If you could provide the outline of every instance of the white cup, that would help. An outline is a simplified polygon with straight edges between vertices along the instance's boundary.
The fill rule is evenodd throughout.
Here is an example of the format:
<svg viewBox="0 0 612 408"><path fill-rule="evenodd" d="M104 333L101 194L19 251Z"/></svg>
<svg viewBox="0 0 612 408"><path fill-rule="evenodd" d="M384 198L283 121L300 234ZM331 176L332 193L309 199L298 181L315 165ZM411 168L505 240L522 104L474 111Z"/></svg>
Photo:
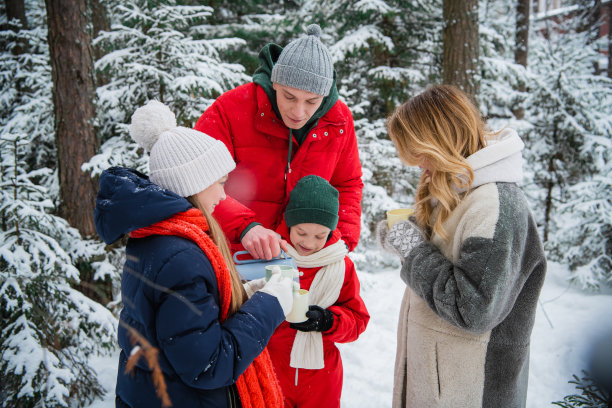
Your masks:
<svg viewBox="0 0 612 408"><path fill-rule="evenodd" d="M304 289L299 289L294 291L293 298L293 306L291 312L287 315L286 320L291 323L299 323L303 322L307 320L306 313L309 309L310 302L309 301L309 292Z"/></svg>

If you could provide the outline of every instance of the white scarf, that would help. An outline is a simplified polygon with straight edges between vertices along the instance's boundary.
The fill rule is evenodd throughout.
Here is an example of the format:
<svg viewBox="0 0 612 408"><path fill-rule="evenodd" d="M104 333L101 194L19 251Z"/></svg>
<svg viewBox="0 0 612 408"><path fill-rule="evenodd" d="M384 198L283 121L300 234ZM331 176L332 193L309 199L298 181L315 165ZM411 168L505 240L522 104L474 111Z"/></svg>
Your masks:
<svg viewBox="0 0 612 408"><path fill-rule="evenodd" d="M317 272L309 290L309 296L310 304L314 304L326 309L335 303L338 298L344 281L345 271L344 257L349 253L344 241L340 240L313 254L306 256L299 255L295 249L290 246L287 252L296 262L297 266L306 268L323 267ZM324 358L322 332L305 332L297 331L291 353L290 366L295 368L318 369L324 368Z"/></svg>

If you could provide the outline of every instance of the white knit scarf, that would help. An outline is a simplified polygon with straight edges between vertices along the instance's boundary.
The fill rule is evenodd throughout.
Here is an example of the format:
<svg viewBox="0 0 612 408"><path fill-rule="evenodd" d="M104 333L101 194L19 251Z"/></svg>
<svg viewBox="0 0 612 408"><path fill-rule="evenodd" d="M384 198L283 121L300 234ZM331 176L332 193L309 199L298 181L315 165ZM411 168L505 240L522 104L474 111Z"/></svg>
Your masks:
<svg viewBox="0 0 612 408"><path fill-rule="evenodd" d="M314 304L326 309L335 303L340 293L345 275L345 266L344 257L349 253L344 241L340 240L313 254L306 256L299 255L295 249L289 246L288 254L294 258L298 267L310 268L323 267L317 272L309 290L309 296L310 304ZM324 368L324 358L322 332L305 332L297 331L291 353L290 366L295 368L318 369Z"/></svg>

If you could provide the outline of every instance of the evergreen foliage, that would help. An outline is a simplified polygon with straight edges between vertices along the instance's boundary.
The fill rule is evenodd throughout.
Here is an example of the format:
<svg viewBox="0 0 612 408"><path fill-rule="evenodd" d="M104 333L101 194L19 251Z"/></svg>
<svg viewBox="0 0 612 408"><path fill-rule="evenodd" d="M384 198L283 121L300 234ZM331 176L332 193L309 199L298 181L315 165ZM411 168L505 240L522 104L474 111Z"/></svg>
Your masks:
<svg viewBox="0 0 612 408"><path fill-rule="evenodd" d="M55 155L51 78L44 20L44 3L33 1L28 3L28 18L34 28L6 26L6 21L0 22L6 29L0 30L0 41L9 48L0 55L0 185L0 312L2 319L0 334L1 371L0 394L3 406L11 407L84 405L103 392L89 360L91 356L108 352L115 347L116 321L108 309L88 298L73 287L79 282L79 272L75 264L94 258L105 259L104 246L96 241L87 241L63 219L55 215L57 195L57 174L54 167ZM101 264L93 264L95 272L101 274L114 272L96 268Z"/></svg>
<svg viewBox="0 0 612 408"><path fill-rule="evenodd" d="M612 243L608 179L610 172L610 149L612 142L612 82L608 78L593 74L595 63L599 57L592 44L592 32L578 30L588 9L573 17L557 22L548 19L547 26L540 26L532 42L530 60L532 74L531 91L526 103L526 119L532 125L525 135L529 148L524 152L534 176L534 181L539 189L539 199L536 206L543 224L543 236L551 259L569 264L571 270L576 272L575 279L585 287L595 288L602 283L610 284Z"/></svg>
<svg viewBox="0 0 612 408"><path fill-rule="evenodd" d="M32 28L22 27L14 21L9 24L6 20L6 13L2 12L0 25L4 28L0 31L0 42L7 48L0 56L0 120L2 134L13 133L27 134L32 143L23 147L24 159L34 167L52 166L56 159L55 148L53 135L54 131L51 72L47 42L47 32L44 23L46 16L43 4L34 2L36 7L28 8L28 16ZM42 120L35 120L29 115L34 111Z"/></svg>
<svg viewBox="0 0 612 408"><path fill-rule="evenodd" d="M515 1L481 0L479 4L480 66L480 88L478 100L481 113L491 122L492 129L498 122L502 127L515 120L513 110L526 99L526 95L517 91L519 81L525 83L529 81L528 72L524 67L514 62L514 39L515 25L507 23L515 14Z"/></svg>
<svg viewBox="0 0 612 408"><path fill-rule="evenodd" d="M130 140L127 129L131 114L148 100L155 99L167 104L176 115L178 124L191 127L205 109L224 91L249 80L242 65L224 61L224 54L245 43L237 38L204 38L204 34L214 29L206 23L213 11L211 7L182 5L174 0L154 2L143 0L128 1L111 2L111 31L103 32L94 40L94 44L106 50L106 54L96 62L96 68L109 82L97 89L99 105L98 114L100 137L104 142L100 155L95 156L84 168L95 176L110 165L124 165L145 170L148 162L135 143Z"/></svg>
<svg viewBox="0 0 612 408"><path fill-rule="evenodd" d="M593 175L586 175L577 183L569 187L567 193L568 197L566 202L559 205L558 209L561 222L557 222L557 230L550 242L550 253L553 259L567 264L574 273L573 280L577 281L583 287L591 289L599 289L601 285L612 286L612 141L608 138L596 138L592 146L584 145L580 150L587 150L591 153L599 151L602 170Z"/></svg>
<svg viewBox="0 0 612 408"><path fill-rule="evenodd" d="M244 66L248 75L252 75L259 65L258 54L265 44L270 43L284 45L297 36L303 34L303 21L293 17L299 9L298 2L279 0L262 0L248 1L223 0L207 2L214 10L210 21L212 25L206 34L206 38L223 37L221 38L236 37L242 39L246 45L230 51L227 55L228 60L235 61Z"/></svg>
<svg viewBox="0 0 612 408"><path fill-rule="evenodd" d="M553 402L553 404L563 408L585 407L596 408L608 408L610 403L612 402L610 395L596 384L586 371L583 370L581 378L574 374L573 379L568 382L576 385L576 389L580 390L580 394L572 394L564 397L563 401L559 401Z"/></svg>

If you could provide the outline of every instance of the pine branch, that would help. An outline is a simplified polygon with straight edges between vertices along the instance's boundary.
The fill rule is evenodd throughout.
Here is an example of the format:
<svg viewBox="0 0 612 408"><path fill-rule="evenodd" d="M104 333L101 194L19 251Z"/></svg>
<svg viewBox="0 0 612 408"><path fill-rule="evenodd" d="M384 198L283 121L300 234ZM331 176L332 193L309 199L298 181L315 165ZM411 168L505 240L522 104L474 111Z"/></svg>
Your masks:
<svg viewBox="0 0 612 408"><path fill-rule="evenodd" d="M566 396L562 401L553 402L553 404L563 408L583 407L602 408L608 408L612 406L612 401L608 392L597 385L589 375L589 373L584 370L582 370L583 376L580 378L574 374L573 379L568 382L572 384L575 384L577 389L581 391L581 394L574 394Z"/></svg>

